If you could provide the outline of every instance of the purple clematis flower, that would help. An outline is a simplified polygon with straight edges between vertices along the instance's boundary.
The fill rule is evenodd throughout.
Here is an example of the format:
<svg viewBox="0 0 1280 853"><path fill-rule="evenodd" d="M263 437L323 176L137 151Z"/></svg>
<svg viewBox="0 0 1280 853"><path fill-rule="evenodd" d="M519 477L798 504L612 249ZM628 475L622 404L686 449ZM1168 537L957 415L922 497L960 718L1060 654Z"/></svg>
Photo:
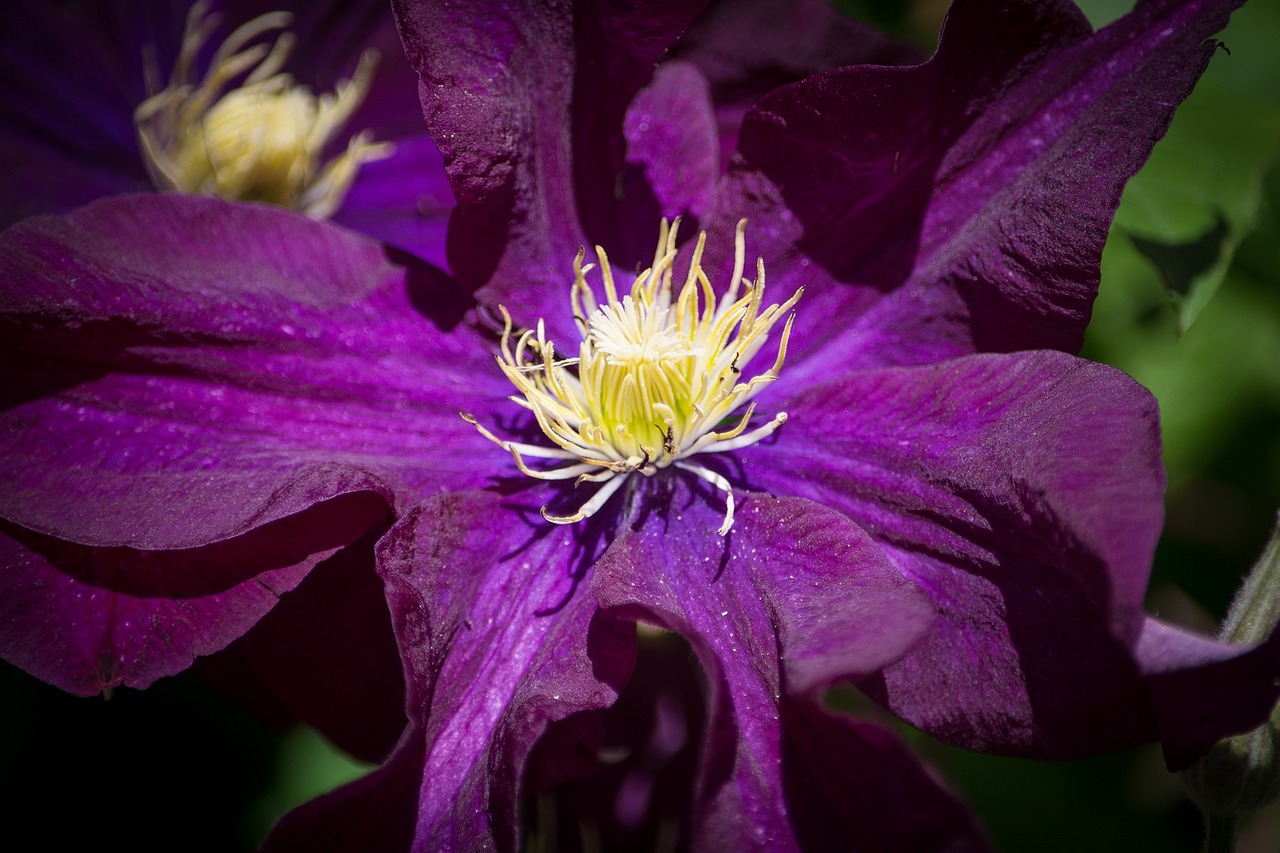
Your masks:
<svg viewBox="0 0 1280 853"><path fill-rule="evenodd" d="M1124 182L1139 166L1212 54L1232 2L1150 2L1096 34L1071 3L956 3L932 60L908 67L873 64L822 71L761 96L735 128L742 87L724 67L766 13L735 19L736 4L714 7L647 77L645 71L693 14L683 3L634 19L622 10L591 16L524 12L499 2L470 13L407 0L396 4L409 55L423 75L422 102L459 198L448 240L457 274L528 327L540 318L561 352L579 337L552 263L589 239L618 248L615 268L633 264L630 210L652 204L664 215L690 214L706 221L727 282L734 223L743 215L752 221L753 251L768 259L769 283L786 295L803 286L783 375L755 397L761 412L788 412L790 421L773 445L740 450L739 482L774 495L802 495L857 522L938 606L938 621L912 653L860 685L894 711L940 737L983 750L1067 757L1159 738L1175 767L1216 739L1215 725L1242 726L1249 711L1272 704L1275 648L1243 652L1181 633L1143 616L1141 603L1162 511L1155 401L1112 372L1050 352L1078 350L1097 283L1101 248ZM640 171L648 177L647 193L633 199L597 176ZM791 46L780 34L760 61L794 52L803 67L810 38ZM1254 686L1222 702L1201 678ZM627 143L587 132L614 116ZM716 179L725 139L738 142L728 174ZM881 43L864 42L884 63L910 60ZM470 34L444 51L455 26Z"/></svg>
<svg viewBox="0 0 1280 853"><path fill-rule="evenodd" d="M341 223L441 264L444 226L452 202L436 148L422 132L413 71L407 66L386 2L303 3L250 0L132 0L126 3L18 3L0 39L0 68L8 79L24 81L0 94L0 227L36 213L62 213L105 195L155 188L282 204Z"/></svg>
<svg viewBox="0 0 1280 853"><path fill-rule="evenodd" d="M833 58L828 42L778 30L772 84L737 85L722 61L745 36L743 19L687 4L524 10L497 3L396 5L431 127L459 200L450 225L450 262L463 288L355 234L278 209L173 194L109 198L62 217L31 218L0 236L5 361L0 652L31 673L77 692L148 683L239 637L309 572L377 558L404 666L409 726L380 770L286 817L267 846L515 848L530 754L553 721L570 727L615 702L634 658L637 620L687 637L706 672L710 690L683 840L706 849L943 849L981 846L970 820L887 731L821 709L825 688L848 679L910 721L953 741L1000 752L1067 757L1160 738L1173 765L1263 717L1275 698L1276 649L1228 647L1160 625L1140 612L1163 490L1154 400L1122 373L1075 358L1118 194L1202 69L1231 2L1152 2L1097 35L1064 3L957 3L932 60L902 67L910 53L873 38ZM654 250L659 218L679 213L706 226L706 249L667 233ZM573 259L585 243L604 245L595 273ZM503 309L511 319L499 342L482 319Z"/></svg>

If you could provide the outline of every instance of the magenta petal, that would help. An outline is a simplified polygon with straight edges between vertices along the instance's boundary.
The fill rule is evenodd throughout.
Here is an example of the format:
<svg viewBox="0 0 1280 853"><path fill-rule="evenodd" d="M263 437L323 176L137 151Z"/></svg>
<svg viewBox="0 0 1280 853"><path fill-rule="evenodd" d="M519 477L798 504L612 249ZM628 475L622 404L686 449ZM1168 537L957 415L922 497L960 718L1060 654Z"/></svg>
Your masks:
<svg viewBox="0 0 1280 853"><path fill-rule="evenodd" d="M0 311L13 352L0 363L12 401L0 418L0 473L12 487L0 494L0 514L26 527L88 544L150 548L184 548L228 537L341 492L370 488L405 501L458 475L457 485L483 483L486 477L464 455L482 447L495 462L491 447L457 412L509 394L480 336L461 327L450 336L418 311L416 269L389 264L380 245L352 233L274 208L158 193L104 200L65 218L34 218L5 232L0 242Z"/></svg>
<svg viewBox="0 0 1280 853"><path fill-rule="evenodd" d="M751 494L739 510L734 529L724 539L715 533L722 517L718 501L682 486L665 495L654 486L655 505L640 510L638 526L616 538L597 566L593 588L601 604L627 616L657 623L686 637L700 656L712 684L707 738L695 797L700 806L694 835L705 849L795 849L798 844L784 798L782 745L785 737L777 706L783 693L814 699L833 680L868 672L900 656L931 622L932 614L922 594L905 581L861 530L838 514L806 501Z"/></svg>
<svg viewBox="0 0 1280 853"><path fill-rule="evenodd" d="M21 547L7 581L24 602L5 639L4 655L66 689L89 693L116 683L144 684L222 646L254 622L317 561L354 540L392 508L430 490L489 481L469 453L493 448L457 415L461 405L507 394L498 377L485 384L492 360L479 336L462 326L451 336L417 310L415 271L390 265L380 246L358 235L275 208L164 194L106 199L66 217L29 219L0 235L0 316L8 349L0 363L6 407L0 413L0 512ZM178 629L196 599L202 603L200 624ZM264 589L253 586L259 572L288 572L285 579L263 576ZM143 600L115 606L116 594ZM343 510L336 522L323 507Z"/></svg>
<svg viewBox="0 0 1280 853"><path fill-rule="evenodd" d="M740 148L745 160L726 183L721 205L725 219L751 216L766 261L786 259L786 270L771 269L771 280L812 285L797 320L795 364L811 352L823 362L859 366L920 363L972 352L1042 348L1078 350L1098 283L1101 250L1124 184L1141 165L1215 49L1208 37L1222 28L1235 1L1150 2L1096 35L1070 3L1025 0L1001 3L957 2L948 17L938 52L927 64L912 68L852 67L823 73L764 97L744 123ZM839 329L823 326L831 315L843 318ZM821 269L802 270L801 259Z"/></svg>
<svg viewBox="0 0 1280 853"><path fill-rule="evenodd" d="M786 738L783 749L786 787L792 822L807 850L857 849L927 853L982 851L989 847L976 820L960 800L941 783L897 736L876 724L835 715L807 703L784 700L782 721Z"/></svg>
<svg viewBox="0 0 1280 853"><path fill-rule="evenodd" d="M573 257L581 241L573 192L571 141L568 130L573 70L569 13L541 17L500 2L468 4L451 9L436 3L395 2L395 8L409 60L422 76L420 89L427 125L442 152L457 204L452 216L449 235L449 265L467 288L474 289L496 275L499 282L494 301L503 303L518 317L534 318L549 313L551 286L529 287L527 269L538 269L548 285Z"/></svg>
<svg viewBox="0 0 1280 853"><path fill-rule="evenodd" d="M422 731L427 746L415 839L424 849L453 849L495 845L505 850L516 847L516 815L523 764L548 724L571 713L610 705L629 668L634 636L630 626L602 616L587 589L585 575L600 546L582 535L592 528L551 527L538 516L536 507L511 506L503 497L488 493L465 493L429 499L385 536L378 554L409 684L408 713Z"/></svg>
<svg viewBox="0 0 1280 853"><path fill-rule="evenodd" d="M934 734L975 748L1043 755L1070 755L1137 742L1152 735L1129 700L1138 688L1132 655L1144 618L1141 609L1152 553L1162 523L1162 482L1155 401L1147 391L1116 370L1050 351L1002 356L975 356L926 367L859 372L810 389L787 403L791 418L775 443L744 453L745 468L756 487L809 497L843 512L871 533L936 602L940 616L933 632L904 659L886 668L881 696L895 712Z"/></svg>
<svg viewBox="0 0 1280 853"><path fill-rule="evenodd" d="M706 80L693 64L671 60L659 66L650 84L640 91L628 107L624 130L627 146L628 167L642 169L657 205L651 216L655 227L660 217L692 216L700 219L709 213L720 171L720 144ZM643 200L628 198L628 204L639 205Z"/></svg>
<svg viewBox="0 0 1280 853"><path fill-rule="evenodd" d="M1145 681L1156 728L1170 772L1184 769L1226 734L1237 734L1253 728L1266 718L1280 696L1280 627L1273 630L1269 640L1254 646L1235 645L1208 639L1150 619L1146 621L1135 652Z"/></svg>
<svg viewBox="0 0 1280 853"><path fill-rule="evenodd" d="M41 679L78 695L91 695L121 684L139 688L187 668L196 656L215 652L249 629L320 560L356 538L386 511L384 502L374 494L354 493L316 504L234 538L205 546L168 552L79 546L6 525L0 544L0 653L8 660Z"/></svg>
<svg viewBox="0 0 1280 853"><path fill-rule="evenodd" d="M400 0L394 4L409 59L422 76L421 95L428 128L442 152L458 204L449 227L449 266L466 287L485 285L484 300L505 305L517 319L530 324L546 316L554 339L573 329L572 324L561 325L564 277L579 246L595 241L612 248L628 224L614 197L617 175L624 162L621 127L627 102L651 77L656 60L701 8L702 2L664 2L641 5L608 2L580 8L534 9L499 0L461 4ZM640 231L656 236L656 222L644 221ZM614 258L623 267L638 258Z"/></svg>

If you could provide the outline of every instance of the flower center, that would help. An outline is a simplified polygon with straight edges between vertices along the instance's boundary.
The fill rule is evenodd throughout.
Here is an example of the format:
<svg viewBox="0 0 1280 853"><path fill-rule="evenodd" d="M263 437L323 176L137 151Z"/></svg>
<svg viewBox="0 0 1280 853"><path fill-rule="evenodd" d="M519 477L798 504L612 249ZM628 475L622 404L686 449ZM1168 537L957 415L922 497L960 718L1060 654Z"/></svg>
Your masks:
<svg viewBox="0 0 1280 853"><path fill-rule="evenodd" d="M691 456L735 450L761 441L786 421L785 411L751 429L755 395L780 375L794 315L788 315L772 366L748 379L743 372L767 342L769 331L801 298L803 287L783 303L762 307L765 280L763 260L758 260L756 281L744 279L745 219L739 223L735 238L735 266L729 285L719 301L701 265L706 235L700 234L678 295L673 288L678 219L669 227L664 219L652 267L637 274L628 295L620 296L604 249L596 248L605 299L601 304L586 277L595 265L583 265L585 250L575 259L571 303L573 314L585 332L576 358L558 359L553 342L546 339L543 322L513 339L511 316L501 307L505 323L499 365L521 395L511 399L532 412L552 447L502 440L465 412L462 417L511 454L522 473L540 479L604 483L574 514L562 517L541 512L552 523L572 523L590 517L602 507L632 472L648 477L669 465L693 473L726 493L726 515L718 533L724 536L733 525L734 503L731 485L723 476L689 460ZM536 470L526 466L525 457L563 461L563 466Z"/></svg>
<svg viewBox="0 0 1280 853"><path fill-rule="evenodd" d="M148 62L148 98L135 109L134 121L147 167L158 188L238 200L267 202L297 209L315 218L326 218L338 209L362 164L390 156L393 147L388 143L373 143L367 130L351 137L344 152L322 163L323 152L366 97L377 56L370 50L361 57L352 80L340 82L333 93L317 96L279 71L293 46L294 36L284 31L271 43L248 44L260 35L287 27L293 17L284 11L260 16L239 27L216 49L206 75L197 83L193 77L194 62L218 22L203 3L194 4L187 18L181 50L167 86L161 88L153 60ZM241 83L227 91L230 81L240 78Z"/></svg>

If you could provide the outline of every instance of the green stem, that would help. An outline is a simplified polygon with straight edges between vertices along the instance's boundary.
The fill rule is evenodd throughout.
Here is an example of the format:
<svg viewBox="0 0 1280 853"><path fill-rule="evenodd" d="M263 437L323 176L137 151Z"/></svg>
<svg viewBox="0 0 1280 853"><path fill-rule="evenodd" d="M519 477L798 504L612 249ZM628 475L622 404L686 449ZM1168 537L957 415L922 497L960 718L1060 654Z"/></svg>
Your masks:
<svg viewBox="0 0 1280 853"><path fill-rule="evenodd" d="M1260 643L1269 636L1277 621L1277 597L1280 593L1280 516L1278 516L1271 536L1262 555L1247 576L1232 603L1219 635L1220 639L1238 643Z"/></svg>

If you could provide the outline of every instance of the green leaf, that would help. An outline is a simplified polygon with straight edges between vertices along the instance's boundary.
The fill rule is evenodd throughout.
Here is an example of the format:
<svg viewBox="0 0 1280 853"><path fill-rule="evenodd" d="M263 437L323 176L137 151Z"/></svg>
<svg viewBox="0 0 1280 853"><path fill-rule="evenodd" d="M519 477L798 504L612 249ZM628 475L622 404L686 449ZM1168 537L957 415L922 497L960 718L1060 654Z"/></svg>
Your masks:
<svg viewBox="0 0 1280 853"><path fill-rule="evenodd" d="M1136 249L1157 267L1176 306L1179 299L1190 294L1193 283L1196 279L1211 271L1222 262L1226 243L1231 229L1224 215L1218 210L1215 222L1203 235L1190 241L1173 245L1140 237L1134 234L1128 235Z"/></svg>
<svg viewBox="0 0 1280 853"><path fill-rule="evenodd" d="M1116 218L1116 230L1128 237L1159 273L1175 313L1178 332L1188 329L1217 291L1242 240L1256 228L1261 208L1263 176L1280 160L1280 97L1274 88L1258 87L1255 81L1280 79L1280 61L1272 45L1258 35L1275 31L1280 9L1256 2L1239 11L1222 37L1225 47L1216 53L1198 87L1180 108L1167 136L1158 144L1148 164L1128 185Z"/></svg>

